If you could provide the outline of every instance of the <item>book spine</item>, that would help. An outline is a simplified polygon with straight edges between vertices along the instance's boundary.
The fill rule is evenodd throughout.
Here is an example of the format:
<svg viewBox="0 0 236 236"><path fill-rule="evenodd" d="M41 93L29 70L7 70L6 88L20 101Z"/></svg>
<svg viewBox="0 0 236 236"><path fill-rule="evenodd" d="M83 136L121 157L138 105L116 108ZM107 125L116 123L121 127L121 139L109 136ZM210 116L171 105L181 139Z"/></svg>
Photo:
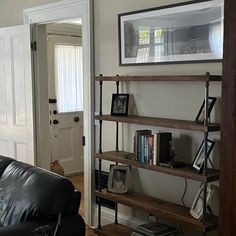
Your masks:
<svg viewBox="0 0 236 236"><path fill-rule="evenodd" d="M148 161L148 136L145 136L144 139L144 161L147 165Z"/></svg>
<svg viewBox="0 0 236 236"><path fill-rule="evenodd" d="M148 163L151 165L153 165L153 141L154 137L155 136L151 135L149 136L148 137L148 143L147 141L148 145Z"/></svg>
<svg viewBox="0 0 236 236"><path fill-rule="evenodd" d="M153 165L157 165L157 135L155 132L153 135Z"/></svg>
<svg viewBox="0 0 236 236"><path fill-rule="evenodd" d="M140 160L143 164L145 160L145 137L143 134L141 137L141 146L140 144L141 148L141 155Z"/></svg>

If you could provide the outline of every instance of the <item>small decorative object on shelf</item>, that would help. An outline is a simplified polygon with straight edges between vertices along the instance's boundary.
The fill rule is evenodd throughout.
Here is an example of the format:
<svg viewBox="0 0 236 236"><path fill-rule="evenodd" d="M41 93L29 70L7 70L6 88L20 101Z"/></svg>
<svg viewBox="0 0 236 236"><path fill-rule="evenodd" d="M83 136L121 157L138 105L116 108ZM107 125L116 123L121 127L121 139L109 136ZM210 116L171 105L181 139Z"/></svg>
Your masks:
<svg viewBox="0 0 236 236"><path fill-rule="evenodd" d="M118 116L127 116L128 114L129 97L129 94L112 94L112 102L111 111L111 115Z"/></svg>
<svg viewBox="0 0 236 236"><path fill-rule="evenodd" d="M204 185L201 185L201 186L194 200L191 208L190 213L195 219L201 219L203 215L203 210L204 200L203 196L204 192ZM206 205L207 205L214 191L212 185L208 185L207 188L206 193L207 191L206 201Z"/></svg>
<svg viewBox="0 0 236 236"><path fill-rule="evenodd" d="M177 232L176 228L173 227L166 224L165 224L158 222L150 222L145 224L137 226L134 230L134 232L130 235L134 236L138 235L147 236L175 236Z"/></svg>
<svg viewBox="0 0 236 236"><path fill-rule="evenodd" d="M192 164L192 168L198 173L200 173L203 169L204 161L205 157L204 150L204 140L203 140L200 146L194 159ZM215 142L211 140L208 139L207 142L207 158L208 158L215 144Z"/></svg>
<svg viewBox="0 0 236 236"><path fill-rule="evenodd" d="M197 116L195 120L198 123L203 124L205 120L205 100L204 100L199 111ZM213 107L217 99L216 97L208 97L208 118L210 121L210 114Z"/></svg>
<svg viewBox="0 0 236 236"><path fill-rule="evenodd" d="M171 141L170 146L170 161L165 163L160 163L160 166L172 168L178 168L182 167L186 165L184 162L179 162L178 160L178 162L174 160L176 155L174 146L173 145Z"/></svg>
<svg viewBox="0 0 236 236"><path fill-rule="evenodd" d="M108 191L114 193L127 193L129 189L129 183L131 167L129 166L115 165L111 165L110 167L110 171L108 179Z"/></svg>

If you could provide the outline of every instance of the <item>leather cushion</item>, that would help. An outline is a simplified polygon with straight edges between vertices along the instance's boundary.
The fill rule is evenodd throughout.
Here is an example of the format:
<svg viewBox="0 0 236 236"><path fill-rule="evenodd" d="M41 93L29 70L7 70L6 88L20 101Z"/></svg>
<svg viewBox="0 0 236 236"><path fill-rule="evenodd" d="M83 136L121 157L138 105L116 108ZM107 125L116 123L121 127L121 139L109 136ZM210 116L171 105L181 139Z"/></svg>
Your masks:
<svg viewBox="0 0 236 236"><path fill-rule="evenodd" d="M74 185L67 179L58 175L22 162L15 161L10 163L3 173L0 182L0 225L6 226L16 224L31 219L56 215L60 212L67 212L67 205L69 205L74 193Z"/></svg>
<svg viewBox="0 0 236 236"><path fill-rule="evenodd" d="M14 161L14 159L0 155L0 177L5 170L8 165L13 161Z"/></svg>

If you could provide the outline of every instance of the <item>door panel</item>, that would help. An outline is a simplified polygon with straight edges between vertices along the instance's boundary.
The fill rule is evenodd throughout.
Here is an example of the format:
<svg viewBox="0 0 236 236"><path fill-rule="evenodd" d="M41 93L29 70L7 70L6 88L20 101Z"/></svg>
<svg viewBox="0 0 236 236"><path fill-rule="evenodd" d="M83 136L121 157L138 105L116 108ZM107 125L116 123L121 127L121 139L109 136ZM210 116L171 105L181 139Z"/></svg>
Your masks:
<svg viewBox="0 0 236 236"><path fill-rule="evenodd" d="M60 113L51 115L51 133L50 131L51 137L51 156L52 160L59 160L64 169L65 174L70 174L78 172L83 171L83 149L82 145L83 127L83 112L73 112L69 113ZM74 117L79 117L79 122L74 122ZM57 120L59 123L57 124L53 124L53 120Z"/></svg>
<svg viewBox="0 0 236 236"><path fill-rule="evenodd" d="M65 174L71 174L83 171L84 162L83 159L83 148L82 144L83 128L83 111L75 112L67 112L59 113L57 109L57 103L49 103L50 123L50 129L51 151L51 160L59 160L64 169ZM77 45L81 45L81 38L75 37L70 37L54 36L50 35L48 38L48 76L49 98L57 99L55 87L56 89L55 76L55 53L54 48L56 44ZM54 121L58 121L58 124L54 124ZM79 117L79 121L77 123L77 117Z"/></svg>
<svg viewBox="0 0 236 236"><path fill-rule="evenodd" d="M6 155L19 160L27 162L31 164L35 164L34 149L34 140L33 117L33 95L32 80L31 57L31 42L30 38L31 32L29 25L24 25L22 26L17 26L5 28L0 28L0 90L1 94L0 115L0 155Z"/></svg>

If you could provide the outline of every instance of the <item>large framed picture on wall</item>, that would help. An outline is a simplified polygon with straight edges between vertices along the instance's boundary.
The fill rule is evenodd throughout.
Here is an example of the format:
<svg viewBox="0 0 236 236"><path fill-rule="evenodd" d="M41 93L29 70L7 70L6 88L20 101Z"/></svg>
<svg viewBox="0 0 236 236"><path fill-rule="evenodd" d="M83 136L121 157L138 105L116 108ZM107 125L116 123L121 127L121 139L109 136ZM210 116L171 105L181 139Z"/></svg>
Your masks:
<svg viewBox="0 0 236 236"><path fill-rule="evenodd" d="M119 65L125 65L153 64L182 63L207 62L217 62L222 60L223 56L223 42L224 0L200 0L198 1L191 1L183 3L142 10L133 12L123 13L118 15L119 29Z"/></svg>

